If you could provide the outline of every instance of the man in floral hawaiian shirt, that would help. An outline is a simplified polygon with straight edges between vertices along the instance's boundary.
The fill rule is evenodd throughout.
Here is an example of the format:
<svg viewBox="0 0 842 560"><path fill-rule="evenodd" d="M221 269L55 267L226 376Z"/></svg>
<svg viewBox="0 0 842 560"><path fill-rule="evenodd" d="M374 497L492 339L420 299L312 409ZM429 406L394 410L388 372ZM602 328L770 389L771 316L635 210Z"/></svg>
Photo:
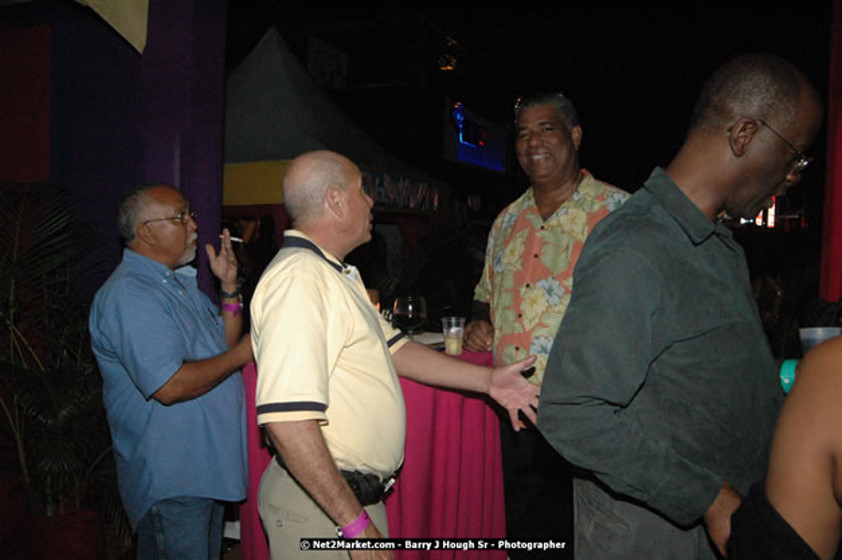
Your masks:
<svg viewBox="0 0 842 560"><path fill-rule="evenodd" d="M493 351L496 364L509 364L532 354L538 357L530 382L540 384L551 345L569 302L575 265L585 240L595 224L627 199L627 193L597 180L579 165L578 153L583 132L574 105L563 94L545 93L532 96L518 103L516 110L516 149L519 163L530 179L531 187L499 214L489 234L483 274L475 290L473 319L466 327L464 346L469 351ZM516 432L503 424L502 435L507 526L507 536L513 539L541 541L567 539L562 528L571 526L569 466L534 429ZM516 551L510 551L511 558L518 558Z"/></svg>

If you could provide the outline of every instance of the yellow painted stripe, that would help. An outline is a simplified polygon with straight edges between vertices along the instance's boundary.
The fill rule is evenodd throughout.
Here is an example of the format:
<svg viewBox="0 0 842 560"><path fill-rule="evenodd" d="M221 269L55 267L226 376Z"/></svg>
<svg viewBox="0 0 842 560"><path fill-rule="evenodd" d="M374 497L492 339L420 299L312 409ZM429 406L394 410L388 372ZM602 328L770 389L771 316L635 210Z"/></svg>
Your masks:
<svg viewBox="0 0 842 560"><path fill-rule="evenodd" d="M283 199L281 183L286 170L289 166L291 160L276 160L272 161L264 161L237 163L228 163L224 165L223 184L223 206L238 206L260 204L275 204L282 203Z"/></svg>

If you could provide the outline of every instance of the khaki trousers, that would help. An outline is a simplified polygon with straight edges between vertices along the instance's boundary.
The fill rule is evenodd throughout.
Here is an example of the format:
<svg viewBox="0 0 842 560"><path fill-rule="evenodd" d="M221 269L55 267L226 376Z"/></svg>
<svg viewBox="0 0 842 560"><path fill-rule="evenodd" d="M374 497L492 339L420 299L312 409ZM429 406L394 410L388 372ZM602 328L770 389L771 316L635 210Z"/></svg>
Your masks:
<svg viewBox="0 0 842 560"><path fill-rule="evenodd" d="M264 472L260 483L258 505L261 519L269 540L270 552L272 560L348 560L349 554L344 550L332 550L318 551L301 549L300 540L304 538L337 538L336 525L310 497L290 474L273 460ZM372 521L384 536L388 536L388 524L385 505L381 502L365 508Z"/></svg>

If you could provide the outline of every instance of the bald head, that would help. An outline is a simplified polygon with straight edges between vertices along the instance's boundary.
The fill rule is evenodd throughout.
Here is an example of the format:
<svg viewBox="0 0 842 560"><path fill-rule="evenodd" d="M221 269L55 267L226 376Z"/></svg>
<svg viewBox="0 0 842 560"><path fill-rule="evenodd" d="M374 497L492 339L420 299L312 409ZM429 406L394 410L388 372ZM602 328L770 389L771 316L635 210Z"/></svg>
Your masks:
<svg viewBox="0 0 842 560"><path fill-rule="evenodd" d="M283 184L284 203L295 227L320 217L324 211L326 195L329 189L346 190L357 168L355 164L340 154L328 151L315 151L303 154L294 159L284 175Z"/></svg>
<svg viewBox="0 0 842 560"><path fill-rule="evenodd" d="M691 115L690 134L717 134L741 117L750 117L785 126L792 122L798 112L802 91L806 89L811 96L818 100L818 95L806 76L785 59L774 55L758 53L739 56L716 70L706 82Z"/></svg>
<svg viewBox="0 0 842 560"><path fill-rule="evenodd" d="M800 181L806 158L802 153L808 150L821 124L823 111L819 95L806 76L789 62L777 56L768 54L749 54L737 57L716 70L705 83L692 115L687 137L679 152L666 168L667 173L679 188L709 219L714 220L723 212L734 218L752 219L762 210L772 206L775 196L781 196Z"/></svg>

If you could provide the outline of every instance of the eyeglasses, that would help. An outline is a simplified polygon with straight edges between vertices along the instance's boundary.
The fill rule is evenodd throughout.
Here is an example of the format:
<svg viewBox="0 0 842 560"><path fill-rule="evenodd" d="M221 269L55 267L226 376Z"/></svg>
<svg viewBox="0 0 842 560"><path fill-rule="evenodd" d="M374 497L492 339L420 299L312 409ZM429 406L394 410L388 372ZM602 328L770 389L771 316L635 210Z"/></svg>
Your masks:
<svg viewBox="0 0 842 560"><path fill-rule="evenodd" d="M184 225L188 224L191 219L195 221L196 217L195 211L185 211L171 217L152 219L141 222L145 225L149 223L161 221L178 220Z"/></svg>
<svg viewBox="0 0 842 560"><path fill-rule="evenodd" d="M800 173L812 163L814 159L799 150L789 141L774 129L766 122L762 119L758 118L757 121L767 128L782 141L795 153L794 166L793 171Z"/></svg>

